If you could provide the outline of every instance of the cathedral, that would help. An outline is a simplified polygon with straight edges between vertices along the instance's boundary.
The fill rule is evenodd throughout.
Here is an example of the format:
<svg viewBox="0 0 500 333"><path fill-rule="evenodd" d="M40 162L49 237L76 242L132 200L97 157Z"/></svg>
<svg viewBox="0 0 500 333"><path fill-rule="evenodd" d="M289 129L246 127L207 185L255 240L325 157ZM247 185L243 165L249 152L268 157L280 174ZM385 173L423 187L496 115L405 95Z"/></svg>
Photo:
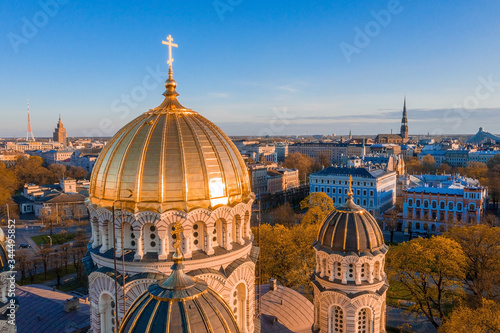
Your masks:
<svg viewBox="0 0 500 333"><path fill-rule="evenodd" d="M164 101L158 106L143 113L119 130L101 152L92 172L87 206L89 210L92 234L89 250L84 262L89 277L90 321L92 333L125 332L240 332L245 333L277 331L265 327L286 326L280 318L271 319L271 325L261 325L262 315L256 312L255 269L258 253L250 227L250 219L255 196L251 191L247 168L238 150L230 139L221 129L197 112L185 107L178 101L177 84L173 77L172 56L173 38L169 36L163 43L169 47L169 73L165 84ZM355 205L350 191L346 204L334 210L323 222L314 245L317 265L312 280L314 291L314 305L291 289L273 286L272 292L295 297L311 311L311 321L302 323L306 329L299 332L385 333L385 296L388 285L384 270L384 259L387 248L375 219L364 209ZM288 316L296 306L290 301L272 305ZM298 332L295 322L287 327L289 332Z"/></svg>
<svg viewBox="0 0 500 333"><path fill-rule="evenodd" d="M404 103L402 119L401 123L400 134L378 134L374 141L377 143L385 144L388 143L401 144L405 144L409 141L408 122L406 104L406 96L404 99Z"/></svg>

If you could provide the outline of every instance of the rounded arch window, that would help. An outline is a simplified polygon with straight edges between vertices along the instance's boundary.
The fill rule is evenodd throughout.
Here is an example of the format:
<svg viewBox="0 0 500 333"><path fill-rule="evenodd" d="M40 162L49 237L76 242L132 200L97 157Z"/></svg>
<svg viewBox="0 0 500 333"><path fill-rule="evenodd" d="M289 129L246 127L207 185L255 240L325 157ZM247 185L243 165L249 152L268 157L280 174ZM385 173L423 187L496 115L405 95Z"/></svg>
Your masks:
<svg viewBox="0 0 500 333"><path fill-rule="evenodd" d="M154 232L156 230L155 226L151 226L150 229L151 232Z"/></svg>

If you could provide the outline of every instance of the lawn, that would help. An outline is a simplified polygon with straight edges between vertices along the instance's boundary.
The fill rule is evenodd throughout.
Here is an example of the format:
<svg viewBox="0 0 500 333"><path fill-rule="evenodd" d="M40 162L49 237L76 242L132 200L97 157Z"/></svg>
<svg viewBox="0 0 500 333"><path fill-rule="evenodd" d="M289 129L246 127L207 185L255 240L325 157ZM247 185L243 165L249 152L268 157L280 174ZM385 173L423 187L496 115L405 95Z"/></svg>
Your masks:
<svg viewBox="0 0 500 333"><path fill-rule="evenodd" d="M76 234L77 233L57 233L59 234L54 234L51 236L52 238L53 245L57 245L66 243L73 240L75 238ZM40 247L42 243L43 244L50 244L50 240L48 236L49 235L39 235L31 237L34 242Z"/></svg>
<svg viewBox="0 0 500 333"><path fill-rule="evenodd" d="M35 278L33 282L32 283L29 276L30 275L26 273L26 277L23 282L24 283L21 283L20 279L15 281L20 285L33 284L39 284L48 281L53 280L57 278L56 274L54 270L48 270L47 273L47 279L44 278L44 274L43 272L36 275L35 274ZM75 266L71 264L69 265L68 266L68 270L63 269L61 274L64 276L65 275L71 274L76 272Z"/></svg>

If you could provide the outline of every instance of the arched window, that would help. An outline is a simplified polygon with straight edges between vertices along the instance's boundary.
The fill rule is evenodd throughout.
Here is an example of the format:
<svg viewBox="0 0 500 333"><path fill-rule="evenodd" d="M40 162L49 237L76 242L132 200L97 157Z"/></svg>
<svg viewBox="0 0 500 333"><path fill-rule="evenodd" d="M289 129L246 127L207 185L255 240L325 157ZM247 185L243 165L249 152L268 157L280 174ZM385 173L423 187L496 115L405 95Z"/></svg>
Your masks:
<svg viewBox="0 0 500 333"><path fill-rule="evenodd" d="M99 227L98 219L95 217L94 216L92 223L91 228L92 226L93 242L93 248L97 247L97 246L101 245L101 237Z"/></svg>
<svg viewBox="0 0 500 333"><path fill-rule="evenodd" d="M370 309L368 308L364 308L359 311L357 321L357 328L358 328L357 332L360 333L371 333L372 319L372 314Z"/></svg>
<svg viewBox="0 0 500 333"><path fill-rule="evenodd" d="M328 333L343 333L345 324L344 321L344 316L342 308L338 306L332 306L330 309L328 317Z"/></svg>
<svg viewBox="0 0 500 333"><path fill-rule="evenodd" d="M232 298L231 303L231 307L236 320L241 331L245 333L247 324L247 291L246 287L244 283L239 283L233 291L231 298Z"/></svg>
<svg viewBox="0 0 500 333"><path fill-rule="evenodd" d="M342 266L340 262L335 262L334 265L335 273L334 278L341 280L342 278L341 274L342 270Z"/></svg>
<svg viewBox="0 0 500 333"><path fill-rule="evenodd" d="M462 208L462 203L457 203L457 210L460 211L461 211L463 207Z"/></svg>
<svg viewBox="0 0 500 333"><path fill-rule="evenodd" d="M420 208L421 203L420 199L418 199L415 201L417 209L419 206Z"/></svg>
<svg viewBox="0 0 500 333"><path fill-rule="evenodd" d="M122 228L123 226L123 230L124 244L123 242L124 249L135 249L136 247L136 234L135 234L132 226L128 222L124 222Z"/></svg>
<svg viewBox="0 0 500 333"><path fill-rule="evenodd" d="M355 275L354 268L355 270L354 264L349 264L347 270L346 274L347 280L348 281L354 281L355 279Z"/></svg>
<svg viewBox="0 0 500 333"><path fill-rule="evenodd" d="M410 206L410 208L413 204L413 199L409 199L408 202L408 206Z"/></svg>
<svg viewBox="0 0 500 333"><path fill-rule="evenodd" d="M361 265L361 269L360 274L361 280L364 281L368 279L369 265L368 263L365 263Z"/></svg>
<svg viewBox="0 0 500 333"><path fill-rule="evenodd" d="M448 208L449 210L453 210L454 206L453 202L449 202L448 204Z"/></svg>
<svg viewBox="0 0 500 333"><path fill-rule="evenodd" d="M205 250L205 246L206 228L203 222L196 222L193 226L192 234L192 238L193 250L198 250L203 251Z"/></svg>
<svg viewBox="0 0 500 333"><path fill-rule="evenodd" d="M146 223L142 228L143 228L143 242L144 252L146 253L150 252L151 253L158 253L159 251L159 239L157 230L156 226L150 223Z"/></svg>
<svg viewBox="0 0 500 333"><path fill-rule="evenodd" d="M219 219L215 222L213 232L212 230L212 235L210 235L212 243L212 247L220 246L222 247L224 246L223 227L223 223L221 219Z"/></svg>
<svg viewBox="0 0 500 333"><path fill-rule="evenodd" d="M437 208L437 202L436 201L432 201L432 208L435 209Z"/></svg>
<svg viewBox="0 0 500 333"><path fill-rule="evenodd" d="M424 200L424 208L428 208L429 204L428 200Z"/></svg>
<svg viewBox="0 0 500 333"><path fill-rule="evenodd" d="M444 201L441 201L440 204L440 209L444 210L446 205Z"/></svg>
<svg viewBox="0 0 500 333"><path fill-rule="evenodd" d="M240 215L235 215L233 219L232 234L233 243L234 242L239 242L242 240L241 235L241 227L242 223Z"/></svg>
<svg viewBox="0 0 500 333"><path fill-rule="evenodd" d="M100 316L101 332L115 332L115 317L116 305L113 298L107 293L102 293L99 299L99 310Z"/></svg>

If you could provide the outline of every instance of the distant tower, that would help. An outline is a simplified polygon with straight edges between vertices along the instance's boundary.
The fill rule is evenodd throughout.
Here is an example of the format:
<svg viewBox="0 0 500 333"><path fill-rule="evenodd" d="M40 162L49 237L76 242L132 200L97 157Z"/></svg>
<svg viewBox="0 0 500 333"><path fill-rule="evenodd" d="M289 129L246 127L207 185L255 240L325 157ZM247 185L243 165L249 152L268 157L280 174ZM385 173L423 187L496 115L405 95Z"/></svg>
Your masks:
<svg viewBox="0 0 500 333"><path fill-rule="evenodd" d="M349 140L352 140L352 132L350 129L349 134Z"/></svg>
<svg viewBox="0 0 500 333"><path fill-rule="evenodd" d="M67 143L67 132L63 125L62 120L61 122L61 117L59 114L59 120L57 125L53 134L53 140L54 142L58 142L64 145L68 144Z"/></svg>
<svg viewBox="0 0 500 333"><path fill-rule="evenodd" d="M26 141L29 141L29 137L31 134L31 140L34 141L35 141L35 139L31 128L30 119L30 114L29 103L29 99L27 102L28 124L27 131Z"/></svg>
<svg viewBox="0 0 500 333"><path fill-rule="evenodd" d="M400 134L402 138L404 143L406 143L407 142L409 137L408 130L408 121L407 117L406 100L406 95L404 99L403 118L402 116L401 130Z"/></svg>

